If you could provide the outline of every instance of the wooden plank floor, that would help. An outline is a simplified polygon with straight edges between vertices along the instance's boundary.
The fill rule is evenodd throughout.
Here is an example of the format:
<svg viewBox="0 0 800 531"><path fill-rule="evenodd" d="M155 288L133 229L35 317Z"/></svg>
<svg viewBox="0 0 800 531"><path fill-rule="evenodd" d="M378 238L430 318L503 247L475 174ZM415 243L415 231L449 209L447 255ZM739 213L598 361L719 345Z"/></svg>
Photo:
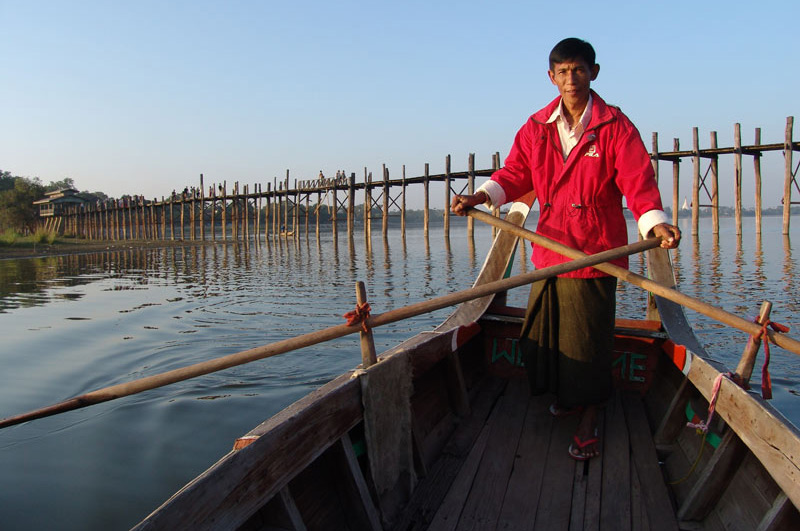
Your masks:
<svg viewBox="0 0 800 531"><path fill-rule="evenodd" d="M578 423L577 416L554 418L547 409L554 398L547 395L530 397L525 380L511 380L496 402L485 423L477 428L472 449L456 462L449 456L448 467L458 467L458 473L445 484L426 485L428 501L434 488L440 489L441 504L434 510L428 508L425 514L408 515L397 529L508 530L645 530L678 529L674 511L661 474L642 402L638 396L618 393L602 411L600 417L601 457L579 463L568 456L568 447ZM441 474L431 478L422 478L421 483L441 481Z"/></svg>

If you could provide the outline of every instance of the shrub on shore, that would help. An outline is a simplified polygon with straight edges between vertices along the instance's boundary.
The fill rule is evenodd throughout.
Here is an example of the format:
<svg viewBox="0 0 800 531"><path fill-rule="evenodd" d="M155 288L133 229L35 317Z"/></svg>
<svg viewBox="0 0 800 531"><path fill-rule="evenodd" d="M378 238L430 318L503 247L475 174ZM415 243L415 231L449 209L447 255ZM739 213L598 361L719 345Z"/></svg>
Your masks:
<svg viewBox="0 0 800 531"><path fill-rule="evenodd" d="M56 235L54 231L44 229L40 228L32 235L32 241L34 244L39 243L44 243L51 244L56 240Z"/></svg>
<svg viewBox="0 0 800 531"><path fill-rule="evenodd" d="M0 234L0 245L5 246L10 246L14 244L21 236L15 231L7 229Z"/></svg>

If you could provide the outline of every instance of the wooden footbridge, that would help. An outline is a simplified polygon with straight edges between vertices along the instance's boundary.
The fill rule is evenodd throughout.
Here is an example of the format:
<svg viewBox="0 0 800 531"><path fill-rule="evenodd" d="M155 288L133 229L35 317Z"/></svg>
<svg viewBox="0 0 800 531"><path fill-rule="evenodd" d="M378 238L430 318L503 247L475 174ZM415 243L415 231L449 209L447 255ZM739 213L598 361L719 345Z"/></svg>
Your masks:
<svg viewBox="0 0 800 531"><path fill-rule="evenodd" d="M475 177L489 177L501 164L499 153L494 153L490 169L475 169L475 155L470 153L466 171L451 172L451 156L446 155L444 172L431 175L429 164L425 163L423 175L407 177L405 164L399 176L390 177L389 169L384 165L378 179L365 167L363 182L356 182L355 172L331 179L295 180L291 185L289 169L281 181L250 186L234 182L230 191L226 182L205 187L202 173L199 185L160 199L147 200L143 196L81 205L67 205L57 214L43 208L42 226L50 230L89 239L128 240L134 239L199 240L255 239L296 238L303 232L309 234L312 215L316 234L320 233L321 218L330 223L335 239L339 223L346 223L348 236L353 236L358 230L356 220L362 220L365 237L369 240L373 219L381 219L383 236L388 232L390 211L399 213L402 234L406 231L407 187L423 185L423 220L425 235L429 233L431 218L431 183L443 183L444 189L440 210L433 210L443 217L445 239L450 235L450 203L452 195L475 191ZM741 236L743 211L742 204L743 156L753 156L754 168L756 233L761 235L762 213L762 156L770 151L783 154L783 234L789 234L791 207L800 203L792 201L793 189L800 195L797 177L800 161L793 165L793 151L800 151L800 143L792 140L793 118L788 116L783 143L761 144L761 128L756 128L754 145L742 145L740 125L735 123L733 147L718 147L716 132L711 132L709 148L701 149L698 128L693 129L692 150L680 150L679 138L674 139L672 151L661 152L658 148L658 134L653 132L651 157L658 180L660 161L671 161L673 182L672 207L673 223L677 224L681 208L679 191L681 160L692 160L692 197L691 201L692 235L697 238L701 209L710 210L713 235L719 235L719 161L721 156L732 155L734 163L733 182L736 231ZM473 237L473 221L468 220L468 236ZM357 207L358 196L364 198Z"/></svg>

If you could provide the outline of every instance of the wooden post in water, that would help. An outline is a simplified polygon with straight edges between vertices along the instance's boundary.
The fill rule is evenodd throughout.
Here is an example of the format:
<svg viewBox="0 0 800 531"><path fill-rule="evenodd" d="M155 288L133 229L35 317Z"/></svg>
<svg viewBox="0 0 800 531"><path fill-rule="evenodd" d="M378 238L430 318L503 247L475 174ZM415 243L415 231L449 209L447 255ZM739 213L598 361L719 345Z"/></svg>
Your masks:
<svg viewBox="0 0 800 531"><path fill-rule="evenodd" d="M194 241L196 233L196 208L195 191L192 187L190 190L191 198L190 196L189 206L190 210L189 214L190 234L190 241Z"/></svg>
<svg viewBox="0 0 800 531"><path fill-rule="evenodd" d="M406 169L405 165L402 165L401 188L401 230L402 238L405 239L406 231L406 192L407 188L406 175Z"/></svg>
<svg viewBox="0 0 800 531"><path fill-rule="evenodd" d="M257 225L256 221L257 205L256 193L257 185L254 185L254 189L250 189L250 184L246 185L245 206L245 225L247 238L248 240L253 236L257 234Z"/></svg>
<svg viewBox="0 0 800 531"><path fill-rule="evenodd" d="M699 136L699 132L697 127L693 127L693 163L694 173L692 193L692 228L691 232L693 236L698 236L699 220L699 194L700 172Z"/></svg>
<svg viewBox="0 0 800 531"><path fill-rule="evenodd" d="M309 219L310 197L310 193L306 192L305 197L305 235L308 236L309 232Z"/></svg>
<svg viewBox="0 0 800 531"><path fill-rule="evenodd" d="M787 119L785 131L784 151L785 165L785 175L783 197L783 211L782 234L789 235L790 223L791 202L793 177L792 164L792 157L793 117L789 116Z"/></svg>
<svg viewBox="0 0 800 531"><path fill-rule="evenodd" d="M250 236L250 189L248 184L244 184L244 191L242 199L243 209L242 223L243 229L242 228L243 236L243 240L249 240Z"/></svg>
<svg viewBox="0 0 800 531"><path fill-rule="evenodd" d="M227 189L227 185L226 181L223 181L222 197L221 206L221 213L222 237L223 241L227 239L227 207L226 203Z"/></svg>
<svg viewBox="0 0 800 531"><path fill-rule="evenodd" d="M205 226L204 219L205 203L204 180L203 174L201 172L200 177L200 222L200 239L204 241L205 239Z"/></svg>
<svg viewBox="0 0 800 531"><path fill-rule="evenodd" d="M332 231L334 238L336 238L338 231L337 232L338 214L338 195L337 184L336 179L332 179L332 204L331 219Z"/></svg>
<svg viewBox="0 0 800 531"><path fill-rule="evenodd" d="M370 234L371 196L370 193L370 183L371 179L365 166L364 171L365 178L363 214L364 216L363 225L365 241L369 242Z"/></svg>
<svg viewBox="0 0 800 531"><path fill-rule="evenodd" d="M736 235L742 235L742 156L741 133L741 125L735 122L734 129L734 175L735 197L735 213Z"/></svg>
<svg viewBox="0 0 800 531"><path fill-rule="evenodd" d="M273 238L280 237L280 233L277 220L280 216L280 201L279 188L277 182L277 178L273 177L273 192L274 202L272 216Z"/></svg>
<svg viewBox="0 0 800 531"><path fill-rule="evenodd" d="M470 152L468 159L468 173L467 194L472 196L475 192L475 154ZM474 219L471 217L467 217L467 228L468 238L470 241L474 239ZM447 208L449 208L448 204Z"/></svg>
<svg viewBox="0 0 800 531"><path fill-rule="evenodd" d="M385 240L388 236L388 227L389 195L389 186L388 182L389 178L389 172L384 163L382 167L383 171L383 175L382 216L382 235Z"/></svg>
<svg viewBox="0 0 800 531"><path fill-rule="evenodd" d="M150 230L151 238L155 240L158 238L158 225L155 212L155 207L157 201L155 197L151 202L148 209L149 213Z"/></svg>
<svg viewBox="0 0 800 531"><path fill-rule="evenodd" d="M289 169L286 170L284 201L285 205L283 221L287 237L289 230L289 188Z"/></svg>
<svg viewBox="0 0 800 531"><path fill-rule="evenodd" d="M210 191L211 207L211 229L212 241L216 241L216 216L217 188L215 184L212 184L212 187Z"/></svg>
<svg viewBox="0 0 800 531"><path fill-rule="evenodd" d="M445 166L445 189L444 222L444 236L446 240L449 240L450 234L450 212L451 190L451 157L449 153L446 157Z"/></svg>
<svg viewBox="0 0 800 531"><path fill-rule="evenodd" d="M186 201L185 193L183 193L180 203L180 221L179 219L180 225L180 240L186 240L185 236L184 223L185 219Z"/></svg>
<svg viewBox="0 0 800 531"><path fill-rule="evenodd" d="M110 217L108 205L108 201L107 200L102 203L103 219L103 228L104 230L103 235L103 239L111 240L113 239L112 232L112 225L110 221Z"/></svg>
<svg viewBox="0 0 800 531"><path fill-rule="evenodd" d="M164 196L162 196L161 205L160 217L161 229L161 237L162 241L167 239L166 232L167 208L167 204L166 200Z"/></svg>
<svg viewBox="0 0 800 531"><path fill-rule="evenodd" d="M429 232L430 215L429 210L429 189L430 185L429 180L429 163L425 163L424 170L424 177L423 181L424 187L424 234L425 238L428 238Z"/></svg>
<svg viewBox="0 0 800 531"><path fill-rule="evenodd" d="M659 183L659 177L658 140L658 133L653 131L652 136L652 146L651 163L653 167L654 172L654 176L657 184Z"/></svg>
<svg viewBox="0 0 800 531"><path fill-rule="evenodd" d="M679 208L679 182L680 158L676 157L673 161L673 225L678 226ZM678 138L674 138L674 142L673 149L676 153L680 151L679 140Z"/></svg>
<svg viewBox="0 0 800 531"><path fill-rule="evenodd" d="M761 154L758 150L753 153L754 161L755 195L755 231L757 235L760 235L762 231L762 193L761 189L762 185L761 176L761 167L760 160ZM755 128L755 145L757 146L761 144L761 128Z"/></svg>
<svg viewBox="0 0 800 531"><path fill-rule="evenodd" d="M119 200L114 200L114 208L113 212L114 224L114 232L116 240L121 240L120 226L119 219Z"/></svg>
<svg viewBox="0 0 800 531"><path fill-rule="evenodd" d="M715 154L711 156L710 165L712 176L711 204L712 210L712 232L715 236L719 234L719 196L718 173L718 155ZM710 134L710 146L712 150L716 150L718 146L717 139L717 132L713 130Z"/></svg>
<svg viewBox="0 0 800 531"><path fill-rule="evenodd" d="M140 212L141 220L141 224L140 239L147 239L149 235L149 226L146 213L146 202L145 198L142 194L140 197L140 206L141 214Z"/></svg>
<svg viewBox="0 0 800 531"><path fill-rule="evenodd" d="M238 181L234 181L232 187L232 191L230 205L230 215L231 235L231 239L235 241L238 240L238 187L239 189Z"/></svg>
<svg viewBox="0 0 800 531"><path fill-rule="evenodd" d="M256 225L254 229L254 238L256 241L260 241L261 227L262 204L263 196L262 191L260 183L256 184L257 196L257 200L255 199L253 200L258 202L255 207L256 209Z"/></svg>
<svg viewBox="0 0 800 531"><path fill-rule="evenodd" d="M299 233L300 213L299 209L300 205L300 193L297 187L297 182L295 179L294 204L294 213L293 217L294 221L294 233L293 235L295 239L299 239Z"/></svg>
<svg viewBox="0 0 800 531"><path fill-rule="evenodd" d="M355 207L355 173L352 171L348 181L348 204L347 217L348 237L352 238L354 231Z"/></svg>
<svg viewBox="0 0 800 531"><path fill-rule="evenodd" d="M321 202L322 198L321 193L318 188L317 195L317 200L315 210L315 225L316 237L319 238L320 232L320 210L322 206Z"/></svg>
<svg viewBox="0 0 800 531"><path fill-rule="evenodd" d="M269 244L269 228L270 222L271 200L271 187L270 183L267 183L267 192L265 204L265 212L264 235L265 239Z"/></svg>
<svg viewBox="0 0 800 531"><path fill-rule="evenodd" d="M174 203L175 195L174 191L170 198L169 205L170 230L170 239L174 241L175 237L174 222Z"/></svg>

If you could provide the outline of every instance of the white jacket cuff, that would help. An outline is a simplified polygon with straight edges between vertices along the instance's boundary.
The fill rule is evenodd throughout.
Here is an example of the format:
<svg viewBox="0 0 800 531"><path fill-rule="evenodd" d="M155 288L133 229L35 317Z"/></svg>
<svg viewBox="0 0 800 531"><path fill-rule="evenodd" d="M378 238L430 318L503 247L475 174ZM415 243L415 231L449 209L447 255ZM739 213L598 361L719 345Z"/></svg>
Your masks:
<svg viewBox="0 0 800 531"><path fill-rule="evenodd" d="M638 229L643 238L647 238L651 230L657 225L663 223L671 223L665 212L661 210L650 210L641 216L638 221Z"/></svg>
<svg viewBox="0 0 800 531"><path fill-rule="evenodd" d="M489 199L486 203L484 203L487 208L499 207L506 203L506 195L504 189L496 181L488 180L481 185L475 193L482 191L486 194Z"/></svg>

